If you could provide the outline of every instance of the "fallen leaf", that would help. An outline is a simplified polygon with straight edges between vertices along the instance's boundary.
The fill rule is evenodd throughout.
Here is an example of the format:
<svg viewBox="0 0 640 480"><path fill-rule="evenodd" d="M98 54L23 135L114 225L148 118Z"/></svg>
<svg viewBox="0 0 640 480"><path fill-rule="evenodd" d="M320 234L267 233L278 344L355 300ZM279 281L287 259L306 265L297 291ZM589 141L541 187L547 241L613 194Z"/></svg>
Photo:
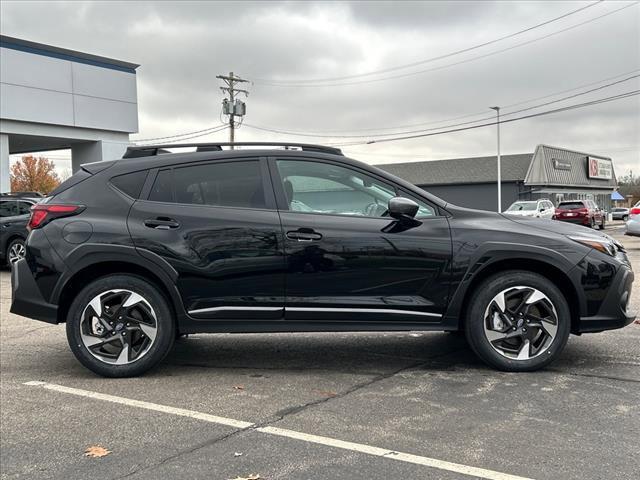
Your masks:
<svg viewBox="0 0 640 480"><path fill-rule="evenodd" d="M237 477L234 479L229 479L232 480L258 480L262 478L259 474L250 474L249 476L245 477Z"/></svg>
<svg viewBox="0 0 640 480"><path fill-rule="evenodd" d="M85 456L93 458L100 458L110 454L112 452L101 446L97 445L95 446L91 446L86 449L84 453Z"/></svg>
<svg viewBox="0 0 640 480"><path fill-rule="evenodd" d="M242 385L235 385L234 384L233 389L238 390L244 390L244 386Z"/></svg>
<svg viewBox="0 0 640 480"><path fill-rule="evenodd" d="M314 390L314 392L326 397L333 397L337 396L337 393L333 391L324 391Z"/></svg>

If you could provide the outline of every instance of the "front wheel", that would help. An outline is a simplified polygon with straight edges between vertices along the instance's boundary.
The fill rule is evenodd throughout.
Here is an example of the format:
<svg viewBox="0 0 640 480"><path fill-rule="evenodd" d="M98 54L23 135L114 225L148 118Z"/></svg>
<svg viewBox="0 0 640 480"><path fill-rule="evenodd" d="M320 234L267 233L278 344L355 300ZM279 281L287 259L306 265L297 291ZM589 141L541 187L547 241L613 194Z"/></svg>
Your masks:
<svg viewBox="0 0 640 480"><path fill-rule="evenodd" d="M498 369L506 371L532 371L542 368L558 357L566 344L570 331L570 312L565 298L556 286L548 279L532 272L522 271L507 271L490 277L478 286L471 299L466 318L466 330L467 340L476 354L486 363Z"/></svg>
<svg viewBox="0 0 640 480"><path fill-rule="evenodd" d="M66 326L68 342L76 358L87 368L100 375L107 377L128 377L142 374L156 365L166 356L173 344L176 330L173 315L164 297L155 286L143 278L131 275L115 275L97 279L85 287L73 301L68 313Z"/></svg>

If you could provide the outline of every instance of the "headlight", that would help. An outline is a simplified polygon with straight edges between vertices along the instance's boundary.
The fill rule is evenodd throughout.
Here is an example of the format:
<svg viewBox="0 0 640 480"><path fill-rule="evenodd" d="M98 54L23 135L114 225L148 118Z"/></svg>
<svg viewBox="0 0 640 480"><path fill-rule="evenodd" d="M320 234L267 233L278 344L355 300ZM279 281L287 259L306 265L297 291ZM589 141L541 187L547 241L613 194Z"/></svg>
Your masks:
<svg viewBox="0 0 640 480"><path fill-rule="evenodd" d="M577 242L597 250L608 255L615 257L616 253L616 246L614 242L604 238L600 239L589 237L568 236L569 238Z"/></svg>

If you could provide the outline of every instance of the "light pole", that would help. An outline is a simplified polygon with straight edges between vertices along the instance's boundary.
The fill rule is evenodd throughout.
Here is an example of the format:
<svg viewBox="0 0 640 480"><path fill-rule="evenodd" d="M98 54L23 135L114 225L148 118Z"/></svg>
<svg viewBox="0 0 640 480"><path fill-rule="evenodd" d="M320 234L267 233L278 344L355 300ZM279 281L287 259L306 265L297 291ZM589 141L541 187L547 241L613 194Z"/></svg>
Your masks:
<svg viewBox="0 0 640 480"><path fill-rule="evenodd" d="M500 106L490 107L490 109L495 110L497 115L497 119L496 123L497 129L497 181L498 203L498 213L502 212L501 211L501 164L500 141L500 109Z"/></svg>

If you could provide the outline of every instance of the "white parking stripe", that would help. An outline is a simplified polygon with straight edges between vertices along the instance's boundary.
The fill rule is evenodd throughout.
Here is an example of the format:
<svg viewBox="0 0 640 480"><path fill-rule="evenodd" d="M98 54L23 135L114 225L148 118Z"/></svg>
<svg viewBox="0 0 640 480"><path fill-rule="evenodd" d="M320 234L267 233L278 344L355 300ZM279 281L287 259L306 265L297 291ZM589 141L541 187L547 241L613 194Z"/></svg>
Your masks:
<svg viewBox="0 0 640 480"><path fill-rule="evenodd" d="M148 410L180 416L241 429L256 427L255 431L263 433L346 450L447 471L489 480L532 480L525 477L507 474L495 471L449 462L427 457L356 443L269 426L263 427L258 427L253 423L207 414L191 410L178 408L80 389L38 381L24 382L24 385L40 387L54 391Z"/></svg>
<svg viewBox="0 0 640 480"><path fill-rule="evenodd" d="M24 383L25 385L34 386L40 386L46 389L77 396L95 399L163 413L186 417L241 429L253 426L253 423L241 421L190 410L178 408L122 397L105 394L43 382L34 381Z"/></svg>

